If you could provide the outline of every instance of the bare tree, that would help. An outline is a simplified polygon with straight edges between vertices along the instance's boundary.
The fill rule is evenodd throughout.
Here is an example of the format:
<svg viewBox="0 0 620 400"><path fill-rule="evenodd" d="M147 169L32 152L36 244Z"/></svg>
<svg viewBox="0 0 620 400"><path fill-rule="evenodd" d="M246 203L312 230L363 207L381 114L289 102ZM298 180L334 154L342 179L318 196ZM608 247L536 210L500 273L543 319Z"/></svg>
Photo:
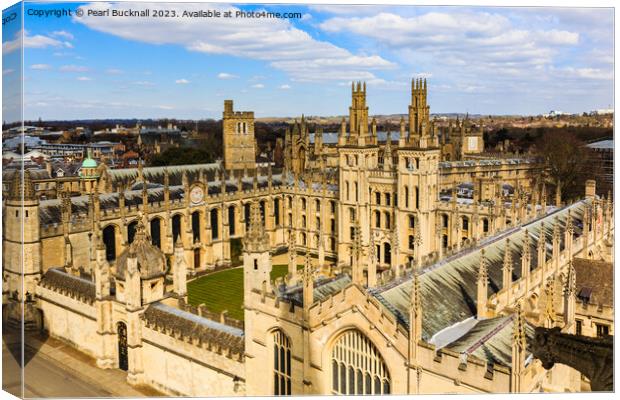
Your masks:
<svg viewBox="0 0 620 400"><path fill-rule="evenodd" d="M598 163L593 162L594 158L592 150L585 145L574 133L570 132L555 131L544 134L538 141L536 147L538 154L544 165L551 184L556 187L559 185L562 195L562 200L579 198L583 196L585 180L595 178L599 167Z"/></svg>

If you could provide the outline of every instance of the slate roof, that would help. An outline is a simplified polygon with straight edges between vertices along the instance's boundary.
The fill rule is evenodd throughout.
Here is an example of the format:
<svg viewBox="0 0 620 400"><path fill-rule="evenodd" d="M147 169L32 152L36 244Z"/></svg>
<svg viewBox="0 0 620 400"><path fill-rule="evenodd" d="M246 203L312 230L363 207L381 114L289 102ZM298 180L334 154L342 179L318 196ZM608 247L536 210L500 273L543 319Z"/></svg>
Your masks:
<svg viewBox="0 0 620 400"><path fill-rule="evenodd" d="M329 278L321 277L315 280L314 285L314 294L313 292L314 301L321 301L334 294L339 292L351 283L351 279L349 275L345 274L341 274L335 277ZM276 294L280 297L292 302L299 306L303 306L303 291L301 283L291 287L282 286L276 289Z"/></svg>
<svg viewBox="0 0 620 400"><path fill-rule="evenodd" d="M237 328L222 324L177 308L172 307L162 303L156 302L148 306L142 317L148 324L157 328L171 331L172 334L179 335L183 338L197 339L201 342L211 346L215 345L219 348L224 348L230 351L229 355L235 354L242 355L244 352L244 333L242 329Z"/></svg>
<svg viewBox="0 0 620 400"><path fill-rule="evenodd" d="M30 172L31 178L34 180L51 179L50 175L46 169L32 168L27 168ZM22 169L3 169L2 174L2 178L4 182L10 182L13 178L16 173L20 173Z"/></svg>
<svg viewBox="0 0 620 400"><path fill-rule="evenodd" d="M613 307L613 298L614 294L613 283L614 276L613 271L613 263L585 259L575 258L573 264L576 274L576 292L579 298L589 298L588 304L601 305Z"/></svg>
<svg viewBox="0 0 620 400"><path fill-rule="evenodd" d="M51 268L43 276L40 282L41 286L52 290L62 292L86 302L91 303L95 300L95 286L94 282L88 280L80 277L69 274L64 268Z"/></svg>
<svg viewBox="0 0 620 400"><path fill-rule="evenodd" d="M423 312L422 335L425 340L429 340L435 334L445 328L476 315L477 276L480 257L480 250L484 247L488 265L489 285L489 294L497 293L501 289L503 257L506 238L510 238L510 248L512 252L513 270L513 281L521 277L521 256L523 248L523 239L526 227L530 236L531 269L537 265L537 255L536 246L540 232L541 220L545 222L544 230L547 238L546 254L549 259L552 252L551 239L555 217L559 217L558 222L563 233L566 216L569 208L574 221L581 220L587 199L569 206L556 211L543 218L485 240L483 244L475 248L465 250L424 269L419 277ZM378 300L394 313L397 319L408 325L408 314L412 279L410 275L372 291ZM574 223L576 237L581 236L580 221ZM561 234L561 248L563 248L563 234Z"/></svg>
<svg viewBox="0 0 620 400"><path fill-rule="evenodd" d="M460 353L464 353L475 356L480 359L508 367L512 366L512 338L516 314L478 321L472 328L459 338L445 347L448 349ZM526 338L527 343L532 341L534 337L534 328L528 324L525 324Z"/></svg>

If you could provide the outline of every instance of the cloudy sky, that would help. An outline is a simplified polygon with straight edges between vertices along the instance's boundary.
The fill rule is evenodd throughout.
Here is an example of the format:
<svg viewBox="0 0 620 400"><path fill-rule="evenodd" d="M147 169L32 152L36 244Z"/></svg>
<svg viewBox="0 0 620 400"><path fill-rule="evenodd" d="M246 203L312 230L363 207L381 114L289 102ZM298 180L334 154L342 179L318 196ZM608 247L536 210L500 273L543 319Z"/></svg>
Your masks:
<svg viewBox="0 0 620 400"><path fill-rule="evenodd" d="M57 3L53 5L27 4L25 9L48 10L54 8L80 9L86 13L89 9L176 10L177 18L91 17L44 18L26 15L24 43L25 119L137 118L160 117L193 118L220 117L224 99L234 99L236 109L256 111L257 116L337 115L349 112L351 79L367 81L370 114L403 113L408 109L410 78L427 77L431 112L463 112L489 114L538 114L554 110L577 112L610 107L613 102L613 9L542 8L323 6L242 6L243 11L260 10L301 13L301 19L182 18L183 11L214 10L235 12L240 6L229 5L140 3ZM17 52L19 31L4 30L3 44L4 59ZM3 79L19 75L5 60Z"/></svg>

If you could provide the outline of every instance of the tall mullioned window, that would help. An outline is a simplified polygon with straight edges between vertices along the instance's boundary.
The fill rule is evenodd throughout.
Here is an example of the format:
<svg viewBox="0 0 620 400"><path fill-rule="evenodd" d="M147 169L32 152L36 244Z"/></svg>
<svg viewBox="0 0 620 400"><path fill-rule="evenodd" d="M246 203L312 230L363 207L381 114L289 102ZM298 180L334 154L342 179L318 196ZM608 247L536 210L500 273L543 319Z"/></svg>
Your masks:
<svg viewBox="0 0 620 400"><path fill-rule="evenodd" d="M274 373L273 377L274 381L274 395L291 395L291 348L290 341L286 335L281 331L277 331L273 334L274 346Z"/></svg>
<svg viewBox="0 0 620 400"><path fill-rule="evenodd" d="M337 341L332 349L331 363L332 367L332 393L349 395L358 394L390 394L390 376L384 361L374 344L358 330L350 330L343 334Z"/></svg>

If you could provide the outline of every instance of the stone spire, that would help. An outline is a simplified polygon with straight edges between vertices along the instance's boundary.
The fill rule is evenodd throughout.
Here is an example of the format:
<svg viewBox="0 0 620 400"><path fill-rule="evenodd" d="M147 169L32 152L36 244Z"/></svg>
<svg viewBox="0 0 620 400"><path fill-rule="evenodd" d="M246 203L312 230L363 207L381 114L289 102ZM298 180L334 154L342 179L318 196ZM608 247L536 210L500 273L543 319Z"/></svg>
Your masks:
<svg viewBox="0 0 620 400"><path fill-rule="evenodd" d="M556 216L554 223L552 238L552 255L554 268L556 271L559 267L560 249L560 242L561 238L559 222Z"/></svg>
<svg viewBox="0 0 620 400"><path fill-rule="evenodd" d="M22 171L16 170L13 177L10 189L9 197L13 200L17 200L21 201L23 195L23 200L35 200L37 199L32 180L30 170L27 169L23 171L23 181L22 178Z"/></svg>
<svg viewBox="0 0 620 400"><path fill-rule="evenodd" d="M270 246L269 243L269 237L265 230L262 219L259 204L256 202L252 202L250 210L250 225L243 240L244 251L249 252L262 252L269 251Z"/></svg>
<svg viewBox="0 0 620 400"><path fill-rule="evenodd" d="M515 314L513 318L512 347L512 367L510 376L511 378L511 392L521 392L521 383L523 372L525 368L526 338L526 323L523 315L521 303L519 302L516 306Z"/></svg>
<svg viewBox="0 0 620 400"><path fill-rule="evenodd" d="M546 234L544 226L544 222L541 222L539 232L539 236L537 244L537 268L542 268L546 260Z"/></svg>
<svg viewBox="0 0 620 400"><path fill-rule="evenodd" d="M422 313L421 294L419 277L418 273L414 271L412 281L409 302L410 302L409 311L409 340L415 344L421 339L422 333Z"/></svg>
<svg viewBox="0 0 620 400"><path fill-rule="evenodd" d="M344 117L342 117L340 131L339 129L338 141L338 145L341 146L346 144L347 133L346 128L346 121Z"/></svg>
<svg viewBox="0 0 620 400"><path fill-rule="evenodd" d="M311 262L311 258L309 249L307 248L304 262L303 277L303 303L304 309L308 309L312 305L314 301L313 293L314 289L314 274Z"/></svg>
<svg viewBox="0 0 620 400"><path fill-rule="evenodd" d="M353 258L352 273L352 280L354 283L363 284L363 275L362 252L361 228L358 221L360 220L356 219L354 227L354 236L351 250Z"/></svg>
<svg viewBox="0 0 620 400"><path fill-rule="evenodd" d="M176 294L180 297L184 297L187 292L187 286L186 282L187 274L187 264L185 258L185 251L181 240L177 240L174 246L174 259L173 282L173 289Z"/></svg>
<svg viewBox="0 0 620 400"><path fill-rule="evenodd" d="M24 172L24 177L23 181L24 189L24 200L34 200L37 198L33 182L32 181L30 170L26 169Z"/></svg>
<svg viewBox="0 0 620 400"><path fill-rule="evenodd" d="M522 262L521 279L524 279L526 283L526 288L529 281L530 270L531 266L531 257L530 240L530 236L528 230L529 229L525 229L523 242L522 247Z"/></svg>
<svg viewBox="0 0 620 400"><path fill-rule="evenodd" d="M547 328L551 328L555 326L555 319L554 296L554 282L553 277L549 277L546 283L544 291L545 295L544 325Z"/></svg>
<svg viewBox="0 0 620 400"><path fill-rule="evenodd" d="M502 276L502 290L506 291L508 298L507 304L509 303L511 287L512 285L512 275L513 267L511 250L510 245L510 240L506 239L503 259Z"/></svg>
<svg viewBox="0 0 620 400"><path fill-rule="evenodd" d="M289 254L288 273L293 280L297 277L297 256L296 241L296 237L295 230L291 229L289 236Z"/></svg>
<svg viewBox="0 0 620 400"><path fill-rule="evenodd" d="M541 193L541 213L542 215L546 215L547 198L546 189L546 184L543 179Z"/></svg>
<svg viewBox="0 0 620 400"><path fill-rule="evenodd" d="M384 149L384 169L389 170L392 168L392 144L391 133L389 130L387 133L386 141Z"/></svg>
<svg viewBox="0 0 620 400"><path fill-rule="evenodd" d="M574 333L576 297L576 273L573 264L572 258L569 258L568 269L566 277L563 283L564 316L564 321L566 325L570 327L571 333Z"/></svg>
<svg viewBox="0 0 620 400"><path fill-rule="evenodd" d="M572 257L572 247L574 230L573 223L573 219L571 215L571 210L569 209L567 213L566 221L565 236L564 242L565 246L568 250L569 257L573 258Z"/></svg>
<svg viewBox="0 0 620 400"><path fill-rule="evenodd" d="M480 252L480 261L478 273L477 286L477 319L482 319L487 317L488 286L488 263L485 255L485 251L483 248Z"/></svg>

